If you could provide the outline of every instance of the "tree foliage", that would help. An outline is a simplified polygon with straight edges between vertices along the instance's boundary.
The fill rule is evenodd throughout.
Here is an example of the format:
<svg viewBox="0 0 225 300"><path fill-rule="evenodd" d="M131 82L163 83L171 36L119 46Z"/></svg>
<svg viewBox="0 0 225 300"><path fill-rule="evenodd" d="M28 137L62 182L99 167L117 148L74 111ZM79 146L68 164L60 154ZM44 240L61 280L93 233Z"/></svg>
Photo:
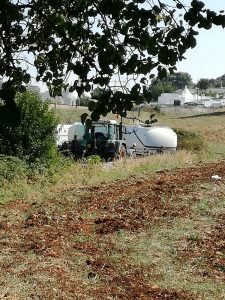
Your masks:
<svg viewBox="0 0 225 300"><path fill-rule="evenodd" d="M84 97L78 98L80 99L76 101L80 104L78 105L82 106L87 107L90 101L90 98L88 97L82 96Z"/></svg>
<svg viewBox="0 0 225 300"><path fill-rule="evenodd" d="M201 90L207 90L211 85L210 80L205 78L201 78L197 83L197 87Z"/></svg>
<svg viewBox="0 0 225 300"><path fill-rule="evenodd" d="M225 87L225 74L222 74L224 75L218 77L215 79L210 79L210 84L211 82L210 86L213 87L219 88L224 87Z"/></svg>
<svg viewBox="0 0 225 300"><path fill-rule="evenodd" d="M175 90L175 86L170 82L166 82L159 80L160 81L155 81L155 83L151 86L150 90L151 96L153 100L153 101L157 101L159 96L163 93L173 93Z"/></svg>
<svg viewBox="0 0 225 300"><path fill-rule="evenodd" d="M11 112L19 118L19 114L12 103L16 92L22 90L31 79L31 74L35 73L36 79L46 82L52 95L59 95L66 86L65 78L70 74L74 80L70 90L77 90L79 97L85 91L90 92L92 85L98 85L106 91L96 104L91 104L94 119L112 110L118 112L131 109L134 102L138 104L145 98L150 98L146 84L156 73L160 80L176 69L176 62L183 59L187 49L194 48L196 44L196 37L198 28L210 29L214 25L220 25L225 27L225 17L223 12L215 12L206 8L202 1L194 0L187 5L185 1L173 0L168 1L136 0L1 0L0 21L0 76L5 77L6 81L0 94ZM111 87L111 80L116 73L121 82L121 88L114 92Z"/></svg>
<svg viewBox="0 0 225 300"><path fill-rule="evenodd" d="M182 89L186 88L184 87L186 86L191 87L193 86L193 82L190 74L185 72L178 72L176 73L168 76L164 79L163 79L165 82L169 82L174 86L175 90Z"/></svg>
<svg viewBox="0 0 225 300"><path fill-rule="evenodd" d="M164 78L160 80L153 80L153 84L151 85L150 90L152 97L153 101L157 101L159 96L163 93L172 93L179 89L184 89L186 85L190 87L194 85L193 84L192 79L190 74L185 72L177 72L177 73L169 75Z"/></svg>
<svg viewBox="0 0 225 300"><path fill-rule="evenodd" d="M218 77L214 79L215 78L200 78L195 86L202 90L207 90L211 88L221 88L225 87L225 74L222 74L224 75Z"/></svg>

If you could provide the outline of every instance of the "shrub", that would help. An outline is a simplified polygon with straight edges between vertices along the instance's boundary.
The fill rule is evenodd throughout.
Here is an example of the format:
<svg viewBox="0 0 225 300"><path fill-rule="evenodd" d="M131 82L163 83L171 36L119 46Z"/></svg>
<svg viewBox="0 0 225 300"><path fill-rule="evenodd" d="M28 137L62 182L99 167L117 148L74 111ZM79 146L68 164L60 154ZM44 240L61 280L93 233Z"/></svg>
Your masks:
<svg viewBox="0 0 225 300"><path fill-rule="evenodd" d="M97 165L101 163L102 161L100 156L96 155L91 155L91 156L87 158L87 160L88 164L93 165Z"/></svg>
<svg viewBox="0 0 225 300"><path fill-rule="evenodd" d="M182 129L174 129L175 133L176 132L178 139L178 150L182 149L192 151L200 151L205 150L208 148L206 143L202 137L198 133L192 132Z"/></svg>
<svg viewBox="0 0 225 300"><path fill-rule="evenodd" d="M21 114L21 119L19 125L12 127L2 125L0 129L0 153L5 155L17 157L31 164L39 163L47 165L53 161L56 157L55 136L55 129L57 125L57 119L53 111L50 111L48 103L43 103L37 93L31 92L20 93L16 97L16 102Z"/></svg>
<svg viewBox="0 0 225 300"><path fill-rule="evenodd" d="M16 157L4 155L0 155L0 181L2 184L4 180L11 181L15 179L20 179L27 176L28 172L28 168L26 163L22 160Z"/></svg>

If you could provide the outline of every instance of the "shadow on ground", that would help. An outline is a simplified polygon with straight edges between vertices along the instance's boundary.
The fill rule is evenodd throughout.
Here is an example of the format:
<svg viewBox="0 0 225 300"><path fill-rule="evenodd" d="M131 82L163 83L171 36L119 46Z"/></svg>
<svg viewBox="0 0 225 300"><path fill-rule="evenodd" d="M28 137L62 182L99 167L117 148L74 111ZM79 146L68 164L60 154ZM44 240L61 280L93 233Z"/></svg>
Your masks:
<svg viewBox="0 0 225 300"><path fill-rule="evenodd" d="M208 117L221 116L225 115L225 111L221 112L215 112L207 113L192 115L188 116L184 116L173 118L176 119L186 119L193 118L204 117Z"/></svg>

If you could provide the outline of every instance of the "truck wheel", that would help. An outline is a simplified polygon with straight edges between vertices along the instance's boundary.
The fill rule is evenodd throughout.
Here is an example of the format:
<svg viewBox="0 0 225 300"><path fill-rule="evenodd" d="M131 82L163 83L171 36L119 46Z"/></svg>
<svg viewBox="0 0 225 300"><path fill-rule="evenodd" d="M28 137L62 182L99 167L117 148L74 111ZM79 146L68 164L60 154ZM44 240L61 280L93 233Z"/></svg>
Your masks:
<svg viewBox="0 0 225 300"><path fill-rule="evenodd" d="M110 162L114 161L118 158L117 157L116 153L110 153L109 157L107 161Z"/></svg>

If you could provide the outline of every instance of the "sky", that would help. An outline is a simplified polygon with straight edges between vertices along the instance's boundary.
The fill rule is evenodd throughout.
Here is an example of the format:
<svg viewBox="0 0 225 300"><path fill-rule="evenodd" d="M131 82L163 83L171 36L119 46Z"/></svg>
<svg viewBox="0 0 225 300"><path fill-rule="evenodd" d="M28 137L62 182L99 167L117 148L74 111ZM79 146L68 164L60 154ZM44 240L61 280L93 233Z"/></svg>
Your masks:
<svg viewBox="0 0 225 300"><path fill-rule="evenodd" d="M208 30L201 30L198 36L196 36L197 40L197 46L193 49L188 50L185 55L186 59L181 62L177 64L177 70L182 72L186 72L190 74L195 84L198 80L202 78L210 78L208 79L216 78L225 74L225 29L215 26ZM225 10L225 0L203 0L207 8L209 8L215 11Z"/></svg>

